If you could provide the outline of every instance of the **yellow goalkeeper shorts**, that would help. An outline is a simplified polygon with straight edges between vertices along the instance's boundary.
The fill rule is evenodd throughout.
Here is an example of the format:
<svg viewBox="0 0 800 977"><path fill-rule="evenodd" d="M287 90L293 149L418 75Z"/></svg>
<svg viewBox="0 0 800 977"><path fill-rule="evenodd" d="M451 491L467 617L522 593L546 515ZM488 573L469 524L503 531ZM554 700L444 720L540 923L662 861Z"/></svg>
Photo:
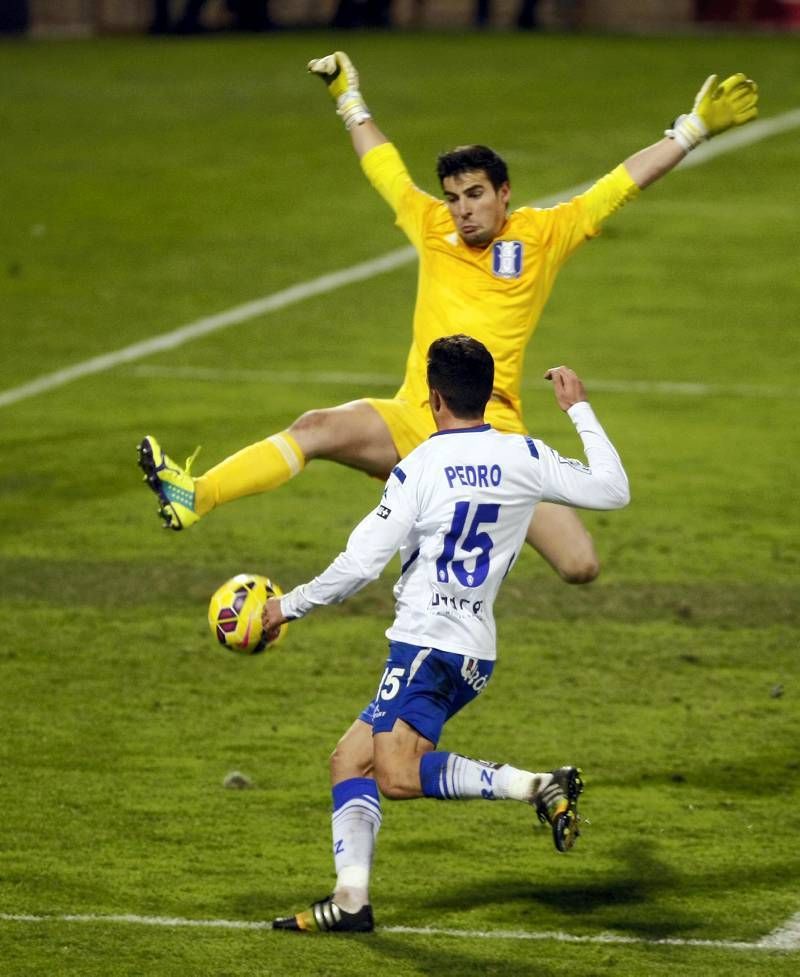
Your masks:
<svg viewBox="0 0 800 977"><path fill-rule="evenodd" d="M388 399L367 398L366 400L381 416L388 428L400 458L404 457L436 431L435 424L428 404L419 405L398 398ZM506 402L493 397L487 405L485 416L487 422L500 432L527 434L527 430L519 414Z"/></svg>

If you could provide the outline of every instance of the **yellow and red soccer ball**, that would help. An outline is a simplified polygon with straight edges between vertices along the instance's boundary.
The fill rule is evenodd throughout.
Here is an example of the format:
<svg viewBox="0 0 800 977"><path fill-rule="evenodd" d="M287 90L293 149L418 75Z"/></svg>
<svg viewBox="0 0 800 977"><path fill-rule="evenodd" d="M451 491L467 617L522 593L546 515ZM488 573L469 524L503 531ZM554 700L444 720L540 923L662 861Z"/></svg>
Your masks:
<svg viewBox="0 0 800 977"><path fill-rule="evenodd" d="M247 655L262 653L268 642L262 625L262 611L268 598L282 596L282 589L267 577L258 574L242 573L225 582L211 597L208 613L209 627L219 643L231 651ZM278 637L269 644L277 644L283 637L289 625L282 624Z"/></svg>

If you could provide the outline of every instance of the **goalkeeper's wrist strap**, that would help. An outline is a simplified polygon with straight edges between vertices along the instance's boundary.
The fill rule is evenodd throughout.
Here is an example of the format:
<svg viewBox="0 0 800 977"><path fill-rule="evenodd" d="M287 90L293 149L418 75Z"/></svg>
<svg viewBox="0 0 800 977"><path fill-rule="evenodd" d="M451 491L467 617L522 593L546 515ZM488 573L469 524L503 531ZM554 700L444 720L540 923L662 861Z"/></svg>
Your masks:
<svg viewBox="0 0 800 977"><path fill-rule="evenodd" d="M372 118L360 92L353 90L346 90L336 98L337 113L342 119L348 130Z"/></svg>
<svg viewBox="0 0 800 977"><path fill-rule="evenodd" d="M670 129L665 130L665 135L675 140L687 153L708 138L708 129L702 120L695 112L678 116Z"/></svg>

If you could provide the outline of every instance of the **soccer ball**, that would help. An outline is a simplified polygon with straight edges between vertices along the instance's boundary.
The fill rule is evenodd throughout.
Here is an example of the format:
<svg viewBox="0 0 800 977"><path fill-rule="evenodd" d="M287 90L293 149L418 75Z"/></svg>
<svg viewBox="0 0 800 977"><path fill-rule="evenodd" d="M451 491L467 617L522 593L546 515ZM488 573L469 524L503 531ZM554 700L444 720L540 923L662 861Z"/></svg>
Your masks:
<svg viewBox="0 0 800 977"><path fill-rule="evenodd" d="M208 615L210 629L221 645L233 651L248 655L259 654L268 644L262 625L262 610L268 598L283 595L280 587L263 575L244 573L231 578L214 593L210 601ZM282 624L278 637L269 644L277 644L283 637L289 625Z"/></svg>

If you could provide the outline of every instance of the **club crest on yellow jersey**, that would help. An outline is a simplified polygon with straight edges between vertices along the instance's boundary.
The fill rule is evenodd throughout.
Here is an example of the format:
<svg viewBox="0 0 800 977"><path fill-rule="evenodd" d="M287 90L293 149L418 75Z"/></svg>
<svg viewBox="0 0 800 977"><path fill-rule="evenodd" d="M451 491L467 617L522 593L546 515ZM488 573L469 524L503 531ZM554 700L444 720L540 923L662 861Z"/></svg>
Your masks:
<svg viewBox="0 0 800 977"><path fill-rule="evenodd" d="M522 242L501 240L494 243L492 251L493 263L493 274L498 277L512 279L519 278L522 270L523 247Z"/></svg>

